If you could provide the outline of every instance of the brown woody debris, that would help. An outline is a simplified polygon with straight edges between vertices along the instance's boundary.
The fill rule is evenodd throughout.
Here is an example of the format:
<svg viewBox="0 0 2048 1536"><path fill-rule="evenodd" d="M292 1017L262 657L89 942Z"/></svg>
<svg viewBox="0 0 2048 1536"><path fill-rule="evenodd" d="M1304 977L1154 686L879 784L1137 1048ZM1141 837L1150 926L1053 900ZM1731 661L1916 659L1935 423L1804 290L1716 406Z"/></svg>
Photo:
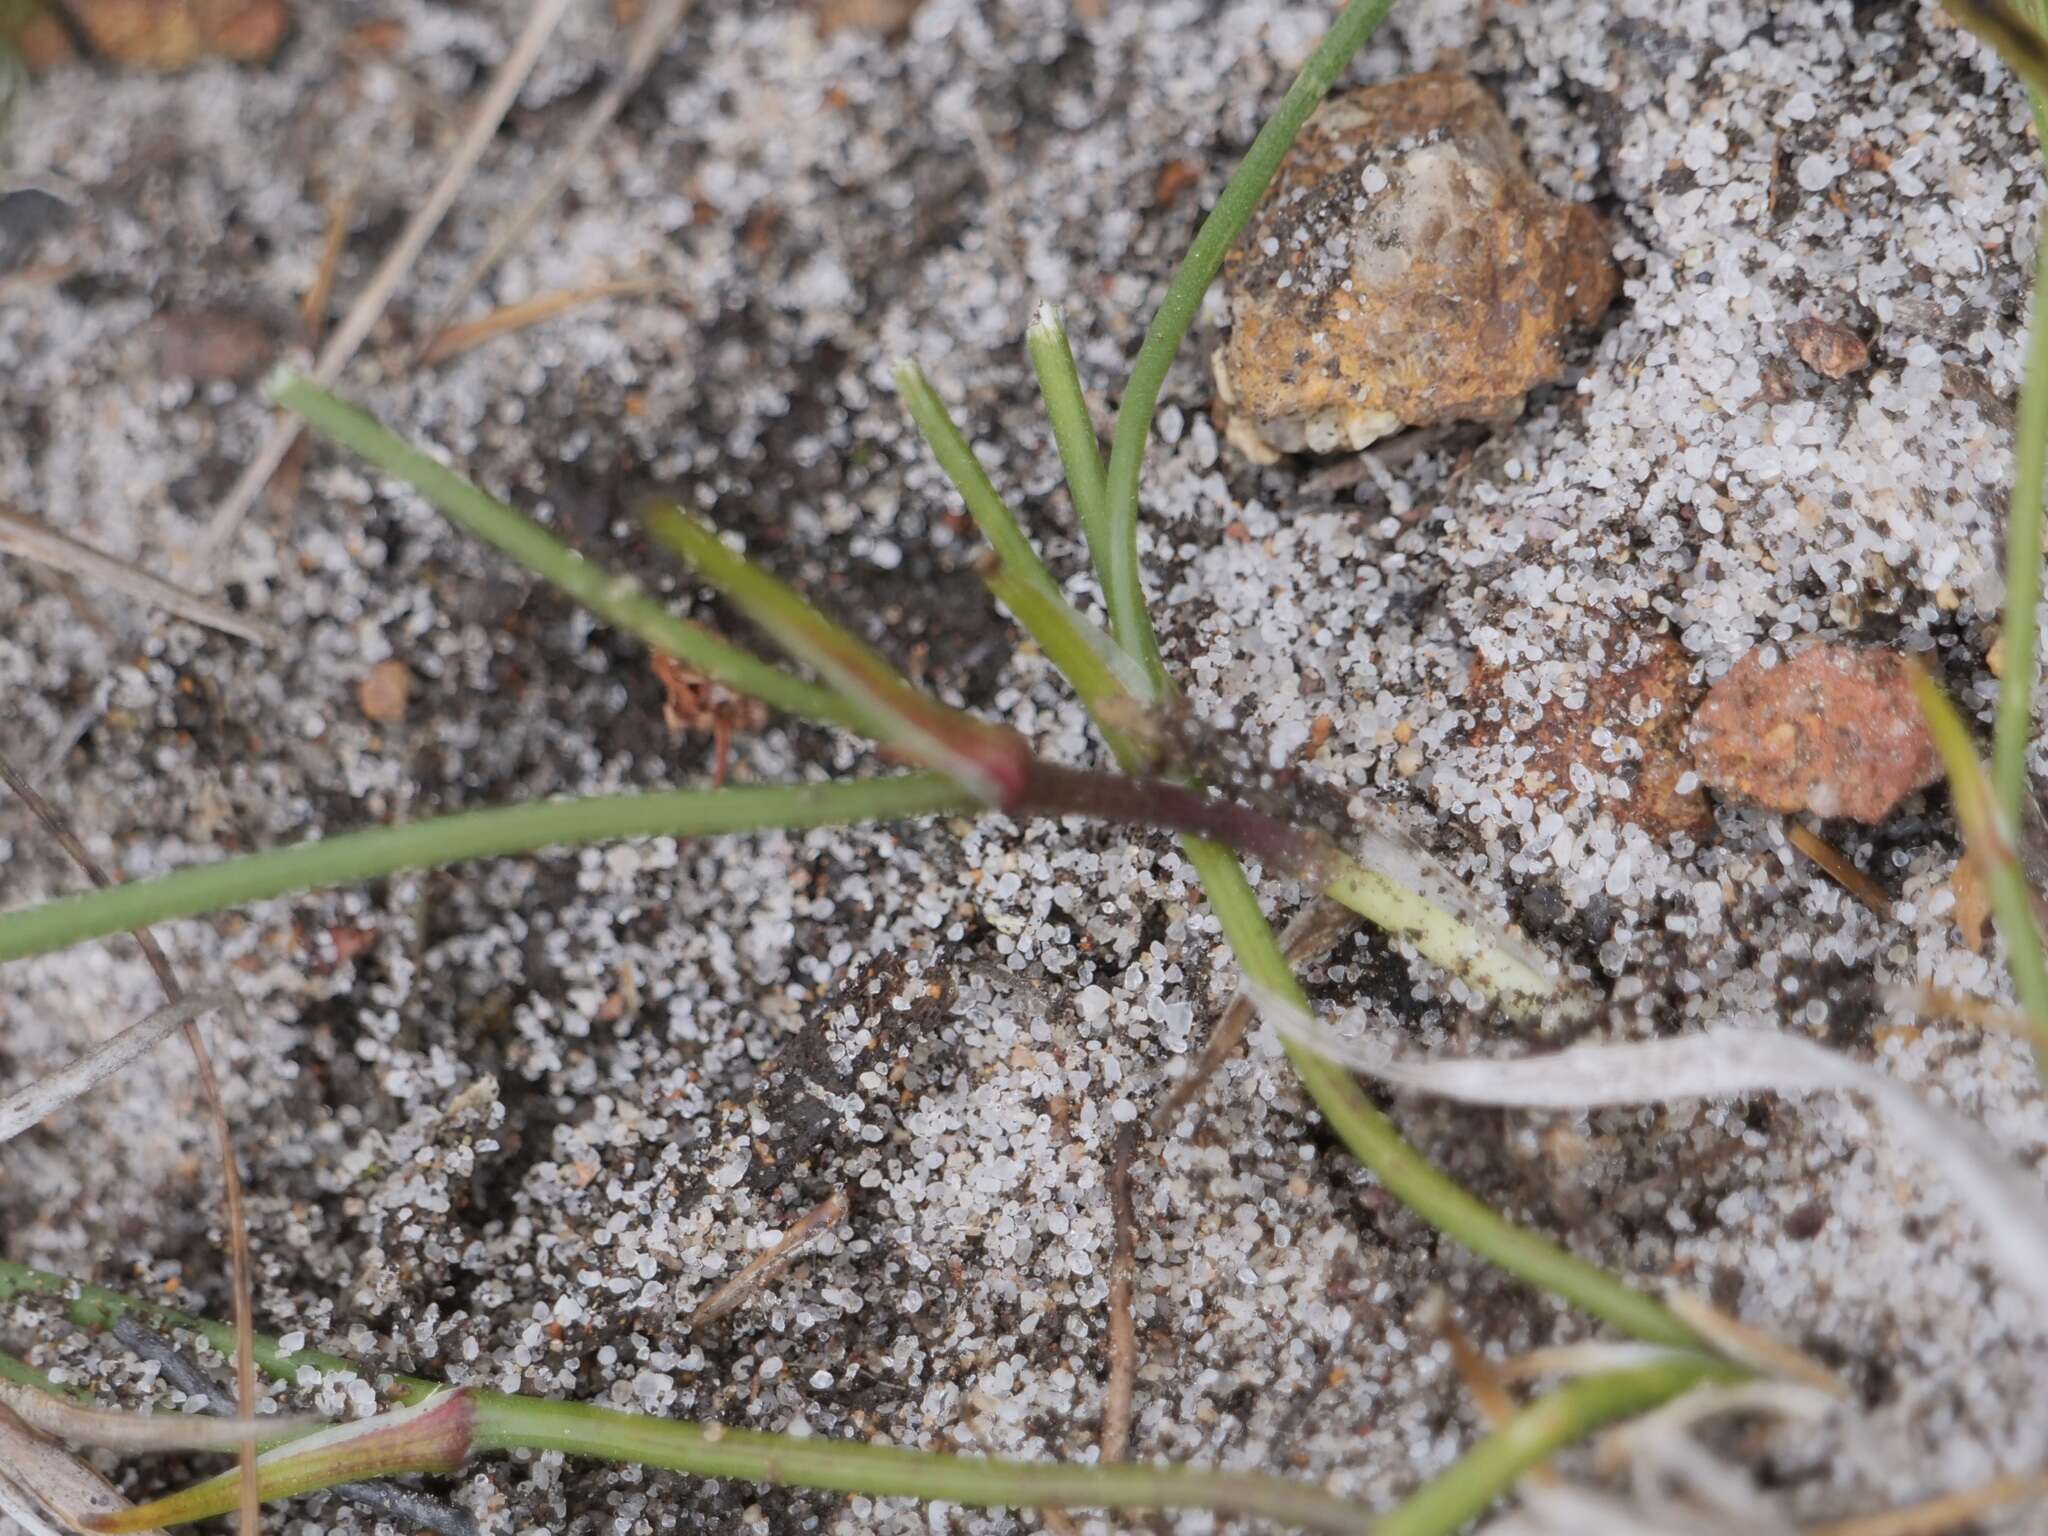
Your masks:
<svg viewBox="0 0 2048 1536"><path fill-rule="evenodd" d="M1775 810L1847 817L1873 824L1882 821L1902 798L1938 780L1942 768L1895 651L1844 642L1822 642L1772 666L1763 650L1750 651L1710 690L1695 716L1691 747L1702 781L1723 792Z"/></svg>
<svg viewBox="0 0 2048 1536"><path fill-rule="evenodd" d="M1845 325L1816 318L1807 318L1792 323L1787 329L1787 336L1796 355L1817 372L1830 379L1839 379L1867 368L1872 360L1869 345L1856 331Z"/></svg>
<svg viewBox="0 0 2048 1536"><path fill-rule="evenodd" d="M1574 710L1556 695L1533 709L1509 701L1508 673L1482 662L1473 667L1470 690L1478 721L1471 738L1475 745L1511 744L1535 749L1520 769L1519 791L1544 804L1575 798L1587 772L1602 787L1619 778L1628 788L1627 798L1596 788L1602 807L1662 842L1678 835L1701 839L1712 826L1711 809L1698 791L1680 793L1679 783L1690 767L1685 751L1685 724L1701 691L1691 680L1689 658L1676 642L1661 633L1624 637L1618 652L1627 659L1607 668L1594 663L1584 678L1584 704Z"/></svg>
<svg viewBox="0 0 2048 1536"><path fill-rule="evenodd" d="M403 720L407 710L412 684L411 674L404 663L394 658L383 661L374 666L359 685L359 704L366 717L379 723L393 723Z"/></svg>
<svg viewBox="0 0 2048 1536"><path fill-rule="evenodd" d="M1225 269L1232 332L1212 361L1230 439L1254 462L1271 462L1282 452L1356 450L1404 427L1512 415L1529 388L1560 376L1566 335L1598 319L1618 286L1606 230L1590 209L1551 198L1526 172L1514 134L1486 90L1461 73L1435 72L1333 96L1309 119Z"/></svg>
<svg viewBox="0 0 2048 1536"><path fill-rule="evenodd" d="M94 51L116 65L174 71L211 57L246 63L264 62L274 54L289 27L285 0L68 0L67 9Z"/></svg>
<svg viewBox="0 0 2048 1536"><path fill-rule="evenodd" d="M845 30L875 34L888 38L896 38L906 34L924 0L814 0L811 8L819 34L824 38Z"/></svg>

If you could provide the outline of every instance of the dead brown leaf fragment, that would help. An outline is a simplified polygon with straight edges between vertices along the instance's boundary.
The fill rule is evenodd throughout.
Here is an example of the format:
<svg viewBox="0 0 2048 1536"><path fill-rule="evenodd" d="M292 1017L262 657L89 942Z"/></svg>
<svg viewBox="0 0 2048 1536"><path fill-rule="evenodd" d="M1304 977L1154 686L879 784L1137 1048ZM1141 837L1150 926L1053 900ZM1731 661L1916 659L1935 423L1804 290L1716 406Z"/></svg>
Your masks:
<svg viewBox="0 0 2048 1536"><path fill-rule="evenodd" d="M288 30L289 16L283 0L66 0L66 9L94 51L111 62L128 67L169 71L183 69L210 57L245 63L266 62L276 51Z"/></svg>
<svg viewBox="0 0 2048 1536"><path fill-rule="evenodd" d="M269 326L255 315L225 310L171 312L158 317L155 336L158 369L166 376L195 382L242 381L255 377L273 356L278 346Z"/></svg>
<svg viewBox="0 0 2048 1536"><path fill-rule="evenodd" d="M675 657L657 652L651 656L651 666L665 689L664 720L671 733L707 732L713 736L715 745L713 784L724 785L730 764L731 744L735 733L759 731L769 719L767 708L755 699L733 693Z"/></svg>
<svg viewBox="0 0 2048 1536"><path fill-rule="evenodd" d="M367 718L380 723L395 723L403 720L406 714L412 686L412 674L403 662L394 658L377 663L358 686L359 705Z"/></svg>
<svg viewBox="0 0 2048 1536"><path fill-rule="evenodd" d="M1828 379L1839 379L1867 368L1872 360L1869 345L1856 331L1845 325L1817 318L1804 318L1787 327L1788 338L1797 357Z"/></svg>
<svg viewBox="0 0 2048 1536"><path fill-rule="evenodd" d="M1883 821L1904 797L1939 780L1942 764L1908 684L1901 657L1889 649L1833 640L1817 643L1773 665L1769 648L1752 649L1710 690L1695 715L1690 747L1702 782L1726 794L1775 810L1848 818L1872 824Z"/></svg>

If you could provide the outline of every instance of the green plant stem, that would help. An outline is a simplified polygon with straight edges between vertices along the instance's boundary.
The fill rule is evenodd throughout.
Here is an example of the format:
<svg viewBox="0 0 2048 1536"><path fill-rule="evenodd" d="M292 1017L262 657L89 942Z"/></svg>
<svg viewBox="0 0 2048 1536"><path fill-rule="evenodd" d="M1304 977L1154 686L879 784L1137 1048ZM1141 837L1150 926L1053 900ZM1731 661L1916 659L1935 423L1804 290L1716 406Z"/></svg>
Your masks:
<svg viewBox="0 0 2048 1536"><path fill-rule="evenodd" d="M1054 306L1045 303L1027 332L1027 346L1064 468L1068 487L1093 560L1100 567L1106 552L1106 475L1099 443L1062 317Z"/></svg>
<svg viewBox="0 0 2048 1536"><path fill-rule="evenodd" d="M943 773L993 807L1008 804L1028 768L1030 749L1015 731L943 704L914 685L891 663L764 568L727 547L711 526L669 504L652 504L642 514L651 533L692 566L791 656L819 672L838 693L856 703L868 734L921 765Z"/></svg>
<svg viewBox="0 0 2048 1536"><path fill-rule="evenodd" d="M900 396L939 465L960 495L975 523L1008 570L1058 596L1060 589L1029 540L1024 534L969 443L919 365L912 359L897 363L895 376Z"/></svg>
<svg viewBox="0 0 2048 1536"><path fill-rule="evenodd" d="M133 1316L160 1329L183 1330L197 1334L223 1355L233 1355L236 1335L231 1326L106 1288L0 1258L0 1303L34 1296L61 1301L66 1319L78 1327L109 1330L122 1316ZM274 1338L258 1334L254 1340L254 1356L257 1366L278 1381L294 1382L300 1369L309 1366L324 1374L347 1372L375 1381L386 1374L318 1349L303 1349L287 1354ZM410 1376L390 1376L393 1397L401 1403L415 1403L439 1388L437 1383Z"/></svg>
<svg viewBox="0 0 2048 1536"><path fill-rule="evenodd" d="M1107 536L1097 561L1118 639L1154 678L1162 698L1172 692L1144 601L1136 553L1138 485L1150 422L1163 381L1208 285L1269 184L1296 133L1355 51L1386 15L1392 0L1351 0L1252 146L1189 249L1146 336L1121 405L1108 475ZM1291 1042L1287 1052L1304 1086L1348 1149L1422 1219L1489 1261L1649 1342L1698 1348L1706 1342L1654 1299L1543 1238L1515 1227L1429 1164L1365 1097L1350 1072ZM1307 1003L1235 854L1216 844L1184 837L1182 846L1195 867L1245 978L1305 1008Z"/></svg>
<svg viewBox="0 0 2048 1536"><path fill-rule="evenodd" d="M993 595L1003 603L1098 719L1122 711L1135 715L1131 684L1145 685L1126 654L1111 641L1107 652L1097 642L1098 635L1062 598L1013 573L1008 565L997 562L983 570L983 578ZM1128 771L1136 771L1150 761L1150 755L1126 730L1126 749L1115 754Z"/></svg>
<svg viewBox="0 0 2048 1536"><path fill-rule="evenodd" d="M1721 1362L1690 1355L1639 1368L1582 1378L1561 1387L1525 1408L1373 1526L1372 1536L1445 1536L1482 1513L1507 1486L1566 1446L1608 1424L1652 1409L1705 1381L1738 1379L1742 1372Z"/></svg>
<svg viewBox="0 0 2048 1536"><path fill-rule="evenodd" d="M178 871L152 880L126 883L0 916L0 961L22 958L132 929L305 890L366 881L403 871L438 867L473 859L528 853L547 847L654 836L697 837L773 828L796 829L871 821L889 821L975 809L974 799L941 775L914 774L826 784L656 791L533 803L460 813L359 832Z"/></svg>
<svg viewBox="0 0 2048 1536"><path fill-rule="evenodd" d="M1657 1300L1571 1254L1546 1238L1514 1226L1433 1166L1405 1140L1390 1120L1369 1102L1350 1071L1290 1041L1285 1047L1297 1075L1343 1143L1393 1195L1433 1228L1510 1273L1647 1342L1697 1349L1710 1346ZM1195 868L1245 979L1306 1009L1311 1007L1280 947L1235 854L1217 844L1184 838L1182 846Z"/></svg>
<svg viewBox="0 0 2048 1536"><path fill-rule="evenodd" d="M2042 587L2044 491L2048 491L2048 239L2041 240L2037 256L2026 370L2020 391L2014 441L2014 480L2007 522L2004 608L2000 640L2002 671L1993 750L1993 779L1999 805L2008 825L2019 827L2028 783L2028 760L2033 734L2033 698L2038 675L2038 613ZM2037 94L2036 123L2048 134Z"/></svg>
<svg viewBox="0 0 2048 1536"><path fill-rule="evenodd" d="M478 1401L477 1449L521 1448L621 1461L695 1474L880 1496L893 1495L979 1507L1035 1508L1194 1509L1264 1517L1294 1528L1362 1533L1373 1529L1371 1512L1307 1485L1268 1477L1134 1462L1103 1465L1018 1463L819 1438L798 1439L766 1433L674 1422L577 1405L491 1395Z"/></svg>
<svg viewBox="0 0 2048 1536"><path fill-rule="evenodd" d="M1964 834L1965 857L1973 862L1989 900L1999 935L2004 942L2016 996L2034 1031L2036 1055L2044 1081L2048 1083L2048 960L2024 868L2014 845L2013 823L2006 818L1960 713L1923 668L1909 659L1906 673L1948 776L1952 802Z"/></svg>
<svg viewBox="0 0 2048 1536"><path fill-rule="evenodd" d="M1116 636L1153 676L1164 681L1164 667L1145 602L1137 555L1138 486L1153 415L1172 361L1226 255L1253 214L1301 126L1360 47L1389 12L1393 0L1350 0L1303 68L1259 134L1190 245L1148 330L1120 403L1107 475L1104 558L1098 561Z"/></svg>
<svg viewBox="0 0 2048 1536"><path fill-rule="evenodd" d="M799 1438L654 1418L591 1405L473 1389L471 1454L518 1450L543 1451L767 1484L943 1501L981 1507L1184 1508L1263 1517L1296 1527L1387 1536L1448 1536L1557 1450L1609 1422L1648 1409L1703 1381L1739 1377L1737 1368L1692 1354L1642 1367L1583 1379L1538 1400L1381 1518L1308 1485L1267 1477L1144 1464L1076 1465L1014 1462L807 1437ZM56 1299L73 1325L105 1329L125 1313L201 1335L217 1348L232 1348L234 1330L212 1321L0 1259L0 1302L33 1295ZM400 1404L417 1405L442 1388L432 1381L387 1373L314 1349L284 1355L274 1339L258 1335L255 1358L270 1375L290 1382L304 1366L384 1382ZM174 1496L182 1519L232 1507L233 1483L224 1477L199 1486L211 1500ZM21 1365L25 1384L56 1390L40 1373ZM353 1467L351 1475L374 1475L378 1468ZM410 1454L393 1435L395 1453Z"/></svg>
<svg viewBox="0 0 2048 1536"><path fill-rule="evenodd" d="M41 1391L89 1407L94 1401L91 1394L74 1387L59 1385L29 1363L10 1354L0 1352L0 1380Z"/></svg>
<svg viewBox="0 0 2048 1536"><path fill-rule="evenodd" d="M267 386L272 400L301 417L320 436L355 453L412 487L459 526L517 560L589 611L725 685L794 715L867 733L870 724L851 701L786 672L670 612L630 578L619 576L588 560L539 525L400 438L370 415L294 372L279 369Z"/></svg>
<svg viewBox="0 0 2048 1536"><path fill-rule="evenodd" d="M475 1390L472 1453L531 1449L760 1483L998 1507L1185 1508L1257 1516L1305 1529L1362 1533L1372 1529L1372 1513L1306 1484L1269 1477L1138 1463L1101 1465L1015 1462L824 1439L778 1435L641 1416L602 1407ZM0 1300L34 1294L61 1299L73 1324L103 1328L127 1312L231 1346L233 1331L203 1319L0 1260ZM274 1376L289 1381L303 1365L376 1379L378 1371L312 1350L284 1356L273 1338L257 1339L257 1361ZM233 1486L224 1479L201 1485L217 1496L204 1503L180 1501L179 1518L190 1519L232 1508ZM397 1395L408 1405L424 1401L439 1384L401 1376ZM378 1467L343 1468L336 1479L378 1475Z"/></svg>

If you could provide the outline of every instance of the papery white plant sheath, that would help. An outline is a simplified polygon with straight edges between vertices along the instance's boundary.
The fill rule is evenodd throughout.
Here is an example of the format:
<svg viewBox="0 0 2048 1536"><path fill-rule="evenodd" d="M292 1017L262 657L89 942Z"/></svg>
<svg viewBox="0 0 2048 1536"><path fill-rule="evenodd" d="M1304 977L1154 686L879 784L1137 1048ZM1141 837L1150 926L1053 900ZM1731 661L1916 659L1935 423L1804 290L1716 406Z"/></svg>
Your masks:
<svg viewBox="0 0 2048 1536"><path fill-rule="evenodd" d="M1458 1101L1489 1106L1573 1110L1753 1093L1854 1092L1865 1096L1947 1182L1958 1200L1975 1214L2007 1278L2048 1308L2048 1199L2035 1179L1990 1145L1976 1127L1885 1074L1806 1039L1761 1028L1729 1027L1671 1039L1582 1045L1552 1053L1515 1059L1397 1057L1381 1043L1345 1036L1276 994L1249 984L1244 989L1279 1034L1381 1083Z"/></svg>

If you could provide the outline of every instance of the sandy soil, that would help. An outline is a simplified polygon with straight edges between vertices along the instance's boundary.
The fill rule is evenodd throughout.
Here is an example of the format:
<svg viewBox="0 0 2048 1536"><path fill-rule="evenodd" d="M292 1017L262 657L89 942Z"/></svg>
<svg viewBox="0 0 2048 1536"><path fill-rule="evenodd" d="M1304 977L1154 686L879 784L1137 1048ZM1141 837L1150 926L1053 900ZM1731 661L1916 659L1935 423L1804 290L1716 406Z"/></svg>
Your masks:
<svg viewBox="0 0 2048 1536"><path fill-rule="evenodd" d="M1873 829L1825 825L1895 902L1883 921L1788 847L1781 818L1721 805L1708 836L1651 839L1594 792L1534 804L1508 745L1477 745L1470 668L1510 665L1519 706L1568 697L1652 631L1675 636L1702 682L1756 644L1847 632L1922 652L1980 709L2038 195L2023 98L1981 48L1920 3L1403 3L1353 73L1384 80L1457 53L1501 98L1544 185L1609 217L1628 279L1602 332L1512 426L1320 489L1315 464L1246 465L1210 422L1212 315L1172 378L1148 467L1148 577L1193 704L1352 800L1385 808L1568 965L1635 1002L1625 1033L1761 1023L1824 1038L1953 1102L2030 1165L2048 1142L2048 1108L2016 1043L1888 1013L1881 988L1920 982L2002 998L1999 963L1963 947L1949 911L1955 835L1938 793ZM1029 1456L1089 1456L1101 1408L1111 1142L1199 1047L1235 976L1187 867L1165 839L994 821L574 852L402 879L166 929L188 978L241 991L252 1032L217 1040L247 1156L265 1325L422 1373L738 1424ZM639 540L631 503L656 488L695 503L946 696L1018 725L1052 755L1095 758L1082 713L981 593L973 539L887 383L898 355L922 357L1084 605L1095 600L1020 341L1039 296L1065 305L1090 385L1114 389L1179 251L1328 14L1318 4L928 0L903 38L820 30L803 11L708 0L486 300L644 273L663 283L421 371L409 344L618 57L609 6L581 5L346 388L584 546L703 606ZM671 736L646 658L355 464L316 450L293 503L260 511L207 582L290 635L268 652L0 563L0 736L128 877L339 829L558 792L706 781L709 741ZM73 203L73 222L0 254L70 273L0 290L0 501L173 574L267 420L251 383L168 377L164 317L227 310L291 344L332 198L353 187L344 303L420 196L523 6L344 0L309 6L274 66L158 79L77 70L43 80L15 121L5 173ZM1742 1438L1730 1450L1789 1515L1853 1514L2048 1460L2048 1334L1939 1183L1858 1104L1762 1099L1581 1116L1481 1113L1392 1097L1402 1127L1486 1199L1629 1275L1704 1292L1839 1369L1859 1400L1851 1422ZM1388 1501L1452 1459L1478 1421L1415 1309L1440 1288L1491 1351L1585 1335L1588 1326L1440 1242L1347 1160L1262 1038L1219 1081L1207 1119L1141 1145L1137 1455L1275 1468ZM209 1152L187 1062L173 1051L6 1150L0 1216L6 1256L226 1310ZM540 1458L480 1463L457 1491L494 1532L1029 1530L1025 1517L703 1483ZM123 943L10 966L0 987L0 1084L28 1078L155 1005L149 974ZM1376 940L1360 938L1316 973L1316 991L1420 1049L1492 1049L1502 1034ZM677 1317L838 1186L852 1215L762 1301L697 1334ZM119 1352L22 1307L0 1317L7 1345L128 1392L146 1384ZM851 743L779 724L736 745L743 781L873 770ZM76 882L14 806L0 806L0 902L22 905ZM1786 326L1816 313L1876 335L1874 367L1832 382L1789 362ZM357 689L389 657L416 679L403 723L365 719ZM361 1516L316 1498L274 1528L361 1532ZM402 23L393 57L344 46L361 22ZM1161 171L1185 160L1199 180L1161 206Z"/></svg>

